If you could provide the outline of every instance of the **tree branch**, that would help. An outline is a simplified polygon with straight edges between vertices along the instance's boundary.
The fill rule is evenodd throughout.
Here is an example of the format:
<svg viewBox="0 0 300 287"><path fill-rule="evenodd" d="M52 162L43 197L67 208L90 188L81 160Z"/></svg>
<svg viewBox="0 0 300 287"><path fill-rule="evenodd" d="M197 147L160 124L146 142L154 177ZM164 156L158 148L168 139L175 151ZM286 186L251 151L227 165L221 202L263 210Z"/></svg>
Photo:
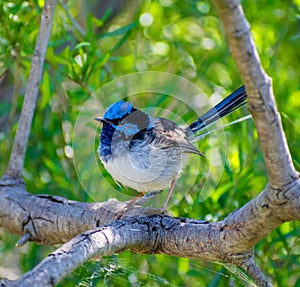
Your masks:
<svg viewBox="0 0 300 287"><path fill-rule="evenodd" d="M56 1L57 0L47 0L45 3L41 19L40 28L32 60L32 64L28 81L28 84L26 88L22 111L20 116L19 123L13 146L12 151L5 176L22 179L23 169L28 140L37 99L40 80L41 80L44 60L49 38Z"/></svg>
<svg viewBox="0 0 300 287"><path fill-rule="evenodd" d="M280 116L275 103L272 87L272 81L262 67L257 50L250 32L250 26L246 19L241 5L239 0L212 0L220 15L224 25L224 29L229 43L230 49L240 71L248 93L249 103L249 109L253 116L263 153L270 184L273 189L282 188L290 183L299 176L293 165L282 126Z"/></svg>
<svg viewBox="0 0 300 287"><path fill-rule="evenodd" d="M65 276L86 261L97 255L97 257L111 255L126 249L130 249L135 252L153 254L151 253L193 258L203 260L220 261L246 267L258 278L262 278L270 285L258 285L261 286L271 286L259 271L252 260L253 255L252 251L238 254L228 253L223 249L222 241L218 235L221 227L220 223L212 223L181 218L174 218L164 215L152 215L154 216L131 218L113 222L111 225L87 232L76 237L51 254L32 270L24 275L16 281L0 280L1 286L18 286L22 281L22 286L52 286L57 283Z"/></svg>
<svg viewBox="0 0 300 287"><path fill-rule="evenodd" d="M130 219L114 222L115 216L119 210L123 210L126 204L113 200L102 203L81 203L47 195L30 195L25 190L25 186L17 183L0 181L0 213L1 225L13 233L24 234L25 240L35 241L46 244L64 243L71 240L67 245L69 249L67 253L62 253L60 248L55 254L60 254L60 259L53 257L53 263L49 263L51 256L47 258L33 270L23 276L20 280L31 280L42 274L46 277L40 280L47 280L50 276L53 280L62 261L66 260L66 270L62 271L57 279L61 278L85 261L97 254L104 255L113 254L102 252L109 250L114 252L129 248L136 252L149 253L161 253L173 256L193 258L212 261L216 260L233 264L241 267L248 272L259 286L272 286L254 264L252 251L254 246L267 234L282 223L300 217L300 184L297 180L291 188L279 191L276 197L271 197L268 188L247 204L228 215L223 221L215 222L206 222L182 218L174 218L164 215L140 217L153 213L153 209L145 209L141 207L135 207L124 212L123 216ZM99 231L103 234L104 230L112 235L117 245L112 245L110 240L105 248L97 245L87 234L95 234ZM78 234L89 230L93 230L79 237L87 239L82 243L87 250L79 256L77 253L78 245L71 239ZM138 243L131 238L140 234L144 236ZM124 244L120 246L118 242L120 235ZM103 229L96 229L106 224L111 224ZM35 286L46 286L44 281L40 284ZM118 226L118 232L111 232ZM47 274L43 273L46 265ZM95 250L99 247L99 252Z"/></svg>

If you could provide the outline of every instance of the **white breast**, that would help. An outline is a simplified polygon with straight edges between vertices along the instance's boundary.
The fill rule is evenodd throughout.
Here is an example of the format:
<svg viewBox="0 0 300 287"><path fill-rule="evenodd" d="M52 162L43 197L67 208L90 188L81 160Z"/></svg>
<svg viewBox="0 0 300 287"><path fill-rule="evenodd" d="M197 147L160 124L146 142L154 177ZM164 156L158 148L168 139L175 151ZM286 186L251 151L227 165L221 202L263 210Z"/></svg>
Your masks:
<svg viewBox="0 0 300 287"><path fill-rule="evenodd" d="M150 150L140 149L134 152L130 151L124 147L114 151L113 152L111 160L103 163L108 172L112 175L114 179L122 184L122 185L130 187L138 191L145 192L164 189L170 185L173 179L177 178L187 160L187 154L183 154L177 149L168 149L168 151L160 149L153 149L153 145Z"/></svg>

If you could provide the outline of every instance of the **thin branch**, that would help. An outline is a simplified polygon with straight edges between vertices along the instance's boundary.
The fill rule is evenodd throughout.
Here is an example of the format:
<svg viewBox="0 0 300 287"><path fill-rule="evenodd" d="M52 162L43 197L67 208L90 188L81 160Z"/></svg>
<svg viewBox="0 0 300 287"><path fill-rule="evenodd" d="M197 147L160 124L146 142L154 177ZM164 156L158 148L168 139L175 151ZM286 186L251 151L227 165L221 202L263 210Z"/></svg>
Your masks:
<svg viewBox="0 0 300 287"><path fill-rule="evenodd" d="M65 0L59 0L59 3L63 9L67 16L71 22L73 26L79 33L82 37L84 37L86 36L86 32L76 20L71 14L68 7L64 1ZM106 62L104 66L105 69L108 75L110 75L110 78L115 78L115 76L112 71L108 63ZM85 88L84 86L83 88Z"/></svg>
<svg viewBox="0 0 300 287"><path fill-rule="evenodd" d="M28 81L28 84L26 88L22 110L19 121L19 123L12 150L6 174L6 176L22 179L22 177L24 162L32 121L36 104L38 94L39 84L42 76L43 66L45 55L50 34L54 10L56 4L56 0L47 0L45 3L42 15L40 28L32 60L32 64Z"/></svg>
<svg viewBox="0 0 300 287"><path fill-rule="evenodd" d="M65 12L67 16L70 20L73 26L75 27L82 37L85 37L86 33L84 30L71 14L68 7L64 1L65 0L59 0L59 3Z"/></svg>
<svg viewBox="0 0 300 287"><path fill-rule="evenodd" d="M262 67L257 50L250 32L250 26L246 19L241 5L239 0L212 0L220 15L223 22L225 31L231 51L239 69L246 87L248 93L249 103L249 109L253 116L263 153L270 184L273 189L281 188L289 184L298 177L292 162L291 157L286 141L285 135L283 131L280 117L274 99L271 80Z"/></svg>
<svg viewBox="0 0 300 287"><path fill-rule="evenodd" d="M271 287L273 286L270 281L266 278L262 272L255 263L252 257L248 260L240 265L251 277L257 285L257 286L262 287Z"/></svg>

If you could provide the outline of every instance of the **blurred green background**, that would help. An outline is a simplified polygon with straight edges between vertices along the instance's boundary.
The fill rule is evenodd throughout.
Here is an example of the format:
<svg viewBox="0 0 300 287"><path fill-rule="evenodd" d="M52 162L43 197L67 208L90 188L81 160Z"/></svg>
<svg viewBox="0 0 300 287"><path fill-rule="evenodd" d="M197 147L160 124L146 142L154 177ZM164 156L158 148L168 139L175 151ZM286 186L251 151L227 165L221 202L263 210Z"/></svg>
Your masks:
<svg viewBox="0 0 300 287"><path fill-rule="evenodd" d="M81 1L70 0L66 2L58 1L44 67L44 72L26 156L24 175L29 192L57 195L80 201L100 200L103 193L110 196L113 188L118 188L101 166L96 170L89 170L88 160L85 167L89 176L103 179L101 184L93 196L84 191L74 168L72 139L74 127L81 108L97 89L114 79L127 74L144 71L162 71L184 77L198 86L206 96L223 97L241 85L240 76L229 50L218 15L210 1L174 0L140 1ZM300 118L299 114L300 100L299 78L300 48L300 1L247 1L242 1L265 71L272 77L276 99L295 166L299 171L300 163L299 134ZM220 180L212 181L209 198L203 202L198 197L207 172L207 163L202 162L202 168L189 164L178 186L179 191L189 186L185 197L169 210L170 215L217 221L224 218L227 214L246 203L263 189L267 181L257 136L251 120L225 129L226 148L217 149L224 168ZM239 271L230 272L226 266L182 258L174 258L162 255L139 255L126 251L121 254L105 258L102 262L89 262L67 277L59 286L247 286L251 282ZM0 1L0 176L5 172L21 109L40 21L43 1ZM300 286L299 239L299 222L284 223L258 244L255 249L257 263L276 286ZM30 243L18 250L15 246L18 237L0 229L0 276L13 279L31 269L55 248ZM197 118L194 112L181 112L178 104L165 95L149 96L134 99L138 107L156 107L170 110L188 123ZM96 151L99 128L92 123L97 139L85 143ZM210 152L210 142L206 139L199 143L199 147L205 154ZM189 174L196 174L196 184L192 187L184 183L189 181ZM116 95L107 95L104 101L111 103L116 100ZM245 109L232 115L232 120L247 113ZM104 104L99 109L99 113L105 108Z"/></svg>

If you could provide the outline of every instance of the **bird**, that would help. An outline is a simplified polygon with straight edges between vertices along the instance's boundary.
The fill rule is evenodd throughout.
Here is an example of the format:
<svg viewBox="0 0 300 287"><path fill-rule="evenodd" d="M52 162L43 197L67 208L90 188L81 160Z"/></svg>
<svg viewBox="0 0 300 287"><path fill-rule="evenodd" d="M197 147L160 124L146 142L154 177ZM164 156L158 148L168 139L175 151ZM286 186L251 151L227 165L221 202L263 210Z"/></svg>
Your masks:
<svg viewBox="0 0 300 287"><path fill-rule="evenodd" d="M160 117L152 117L138 108L134 107L132 103L121 100L108 107L103 117L94 117L95 120L102 123L102 128L100 134L100 141L98 152L101 162L116 182L126 187L129 187L137 191L143 196L151 192L158 193L169 187L169 191L161 210L165 212L169 200L175 187L176 182L188 160L189 154L194 154L198 156L205 156L196 147L193 143L201 139L210 133L206 128L225 116L231 113L247 103L247 95L244 86L241 86L215 106L189 125L179 125L167 119ZM230 124L249 118L251 116L247 116L231 123Z"/></svg>

